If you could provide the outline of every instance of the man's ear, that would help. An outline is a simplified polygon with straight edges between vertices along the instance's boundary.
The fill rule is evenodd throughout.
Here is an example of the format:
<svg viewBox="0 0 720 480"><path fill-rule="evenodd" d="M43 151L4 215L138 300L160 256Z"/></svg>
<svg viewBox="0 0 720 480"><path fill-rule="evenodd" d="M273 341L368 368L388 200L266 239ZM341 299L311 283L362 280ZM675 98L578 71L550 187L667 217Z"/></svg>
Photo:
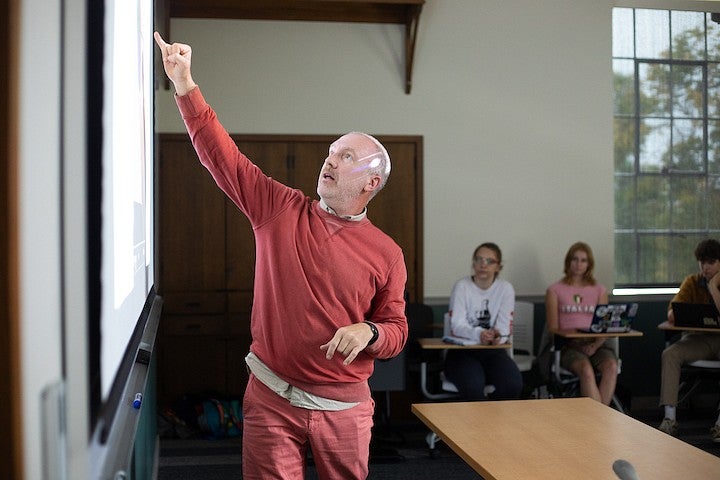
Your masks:
<svg viewBox="0 0 720 480"><path fill-rule="evenodd" d="M373 192L379 188L381 183L381 179L379 175L372 175L369 179L364 188L364 191L369 193Z"/></svg>

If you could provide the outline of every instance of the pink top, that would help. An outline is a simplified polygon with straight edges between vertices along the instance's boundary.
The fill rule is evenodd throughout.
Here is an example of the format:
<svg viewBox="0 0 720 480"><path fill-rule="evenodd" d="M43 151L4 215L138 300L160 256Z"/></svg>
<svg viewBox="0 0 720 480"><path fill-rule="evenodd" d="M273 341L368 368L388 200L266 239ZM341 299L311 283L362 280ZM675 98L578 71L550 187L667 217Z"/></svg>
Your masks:
<svg viewBox="0 0 720 480"><path fill-rule="evenodd" d="M558 299L558 329L568 329L589 328L595 308L601 298L607 291L605 287L600 284L584 286L580 287L568 285L559 281L549 286L548 291L554 293Z"/></svg>

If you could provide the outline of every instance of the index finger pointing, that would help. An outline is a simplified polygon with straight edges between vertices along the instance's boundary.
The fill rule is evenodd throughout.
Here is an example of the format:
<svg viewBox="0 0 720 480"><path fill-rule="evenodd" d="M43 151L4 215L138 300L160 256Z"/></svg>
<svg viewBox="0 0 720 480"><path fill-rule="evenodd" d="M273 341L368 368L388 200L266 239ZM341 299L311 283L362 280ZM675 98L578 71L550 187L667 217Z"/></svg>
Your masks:
<svg viewBox="0 0 720 480"><path fill-rule="evenodd" d="M156 42L158 46L162 49L163 49L169 46L163 39L159 33L160 32L155 31L153 35Z"/></svg>

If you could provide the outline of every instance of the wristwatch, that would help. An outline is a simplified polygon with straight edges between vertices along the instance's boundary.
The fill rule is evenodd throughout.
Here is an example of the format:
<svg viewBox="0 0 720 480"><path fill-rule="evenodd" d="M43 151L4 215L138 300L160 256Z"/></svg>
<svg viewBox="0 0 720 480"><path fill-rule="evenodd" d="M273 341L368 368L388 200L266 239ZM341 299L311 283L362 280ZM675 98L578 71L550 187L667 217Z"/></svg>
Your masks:
<svg viewBox="0 0 720 480"><path fill-rule="evenodd" d="M371 330L373 335L369 342L368 342L367 346L371 345L376 342L379 336L379 333L377 328L375 324L371 322L367 321L363 322L365 323L369 326Z"/></svg>

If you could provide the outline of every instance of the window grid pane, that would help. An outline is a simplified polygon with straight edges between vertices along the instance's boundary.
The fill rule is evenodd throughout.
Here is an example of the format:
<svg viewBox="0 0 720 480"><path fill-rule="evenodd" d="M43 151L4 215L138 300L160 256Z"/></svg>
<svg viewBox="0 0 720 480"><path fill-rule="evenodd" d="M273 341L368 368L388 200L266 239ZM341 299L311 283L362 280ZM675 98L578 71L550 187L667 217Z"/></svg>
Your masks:
<svg viewBox="0 0 720 480"><path fill-rule="evenodd" d="M638 278L639 283L644 284L655 284L662 283L664 279L669 278L669 274L670 244L668 236L655 234L640 235L640 241L639 254L640 262Z"/></svg>
<svg viewBox="0 0 720 480"><path fill-rule="evenodd" d="M704 156L705 148L703 140L704 131L702 120L696 120L676 119L673 121L672 140L672 169L676 172L704 172Z"/></svg>
<svg viewBox="0 0 720 480"><path fill-rule="evenodd" d="M649 118L640 121L640 131L642 140L640 146L639 168L641 172L648 172L657 173L663 171L665 166L669 163L669 158L671 143L671 120Z"/></svg>
<svg viewBox="0 0 720 480"><path fill-rule="evenodd" d="M705 86L703 70L701 65L691 65L682 64L678 65L672 65L671 70L670 82L672 86L672 110L673 116L688 118L702 118L705 110Z"/></svg>
<svg viewBox="0 0 720 480"><path fill-rule="evenodd" d="M700 12L671 11L671 18L672 58L678 60L682 59L686 60L705 59L705 14Z"/></svg>
<svg viewBox="0 0 720 480"><path fill-rule="evenodd" d="M616 118L614 121L614 148L615 172L630 173L634 172L635 164L635 132L636 120L633 118Z"/></svg>
<svg viewBox="0 0 720 480"><path fill-rule="evenodd" d="M707 114L710 119L720 119L720 65L717 63L708 63L707 70L707 79L706 81L708 90L707 94L708 110Z"/></svg>
<svg viewBox="0 0 720 480"><path fill-rule="evenodd" d="M638 58L654 59L665 59L669 57L670 48L669 41L670 37L669 30L669 11L636 9L635 12L636 23L635 27L636 49L636 54Z"/></svg>
<svg viewBox="0 0 720 480"><path fill-rule="evenodd" d="M670 65L668 64L638 62L638 71L640 94L640 115L645 116L670 117L672 108L670 84L671 80Z"/></svg>
<svg viewBox="0 0 720 480"><path fill-rule="evenodd" d="M720 61L720 24L717 23L711 20L711 14L706 12L707 50L707 56L709 61Z"/></svg>
<svg viewBox="0 0 720 480"><path fill-rule="evenodd" d="M708 173L713 174L720 174L720 121L710 120L708 123L708 145L707 149L708 163Z"/></svg>
<svg viewBox="0 0 720 480"><path fill-rule="evenodd" d="M634 55L634 40L633 17L633 9L629 8L615 8L613 11L613 57L621 57L632 58Z"/></svg>
<svg viewBox="0 0 720 480"><path fill-rule="evenodd" d="M705 197L705 177L694 176L692 177L675 177L671 179L670 191L672 209L671 216L671 227L673 231L679 231L684 230L689 231L706 229L708 220Z"/></svg>
<svg viewBox="0 0 720 480"><path fill-rule="evenodd" d="M636 205L637 207L637 229L667 230L670 226L670 191L668 179L662 176L653 175L655 176L640 176L637 181Z"/></svg>
<svg viewBox="0 0 720 480"><path fill-rule="evenodd" d="M632 229L635 225L634 204L635 206L635 193L634 176L620 176L616 175L615 180L615 205L620 208L615 208L615 229Z"/></svg>

